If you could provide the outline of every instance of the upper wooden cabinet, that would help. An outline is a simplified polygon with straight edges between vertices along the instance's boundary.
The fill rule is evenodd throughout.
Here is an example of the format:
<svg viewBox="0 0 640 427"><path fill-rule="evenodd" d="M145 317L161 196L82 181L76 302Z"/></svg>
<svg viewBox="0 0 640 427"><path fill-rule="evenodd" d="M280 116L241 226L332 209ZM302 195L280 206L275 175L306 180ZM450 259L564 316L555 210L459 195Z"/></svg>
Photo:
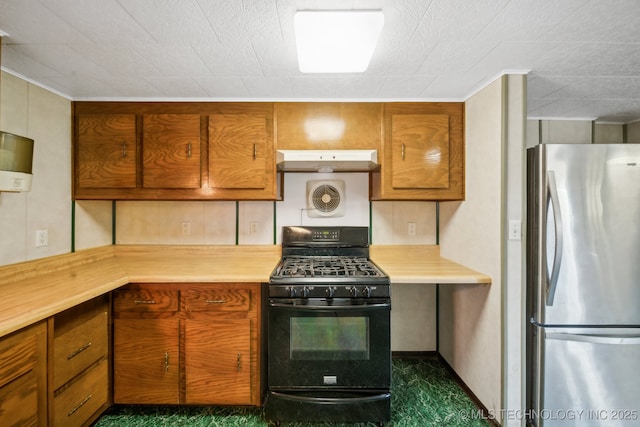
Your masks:
<svg viewBox="0 0 640 427"><path fill-rule="evenodd" d="M206 103L74 102L74 199L140 200L275 200L279 198L273 141L273 103Z"/></svg>
<svg viewBox="0 0 640 427"><path fill-rule="evenodd" d="M384 105L384 136L380 170L371 174L371 200L464 200L464 194L464 103L389 103Z"/></svg>
<svg viewBox="0 0 640 427"><path fill-rule="evenodd" d="M230 198L277 199L275 160L273 140L273 104L248 103L241 104L224 105L208 114L209 153L208 168L208 187Z"/></svg>
<svg viewBox="0 0 640 427"><path fill-rule="evenodd" d="M200 134L200 114L144 114L143 119L143 188L197 188L201 187Z"/></svg>
<svg viewBox="0 0 640 427"><path fill-rule="evenodd" d="M134 114L83 114L76 116L76 146L76 166L75 173L76 192L93 188L136 188L136 119Z"/></svg>
<svg viewBox="0 0 640 427"><path fill-rule="evenodd" d="M276 147L281 150L310 149L324 150L333 149L381 149L382 127L382 103L276 103L276 132L277 138Z"/></svg>

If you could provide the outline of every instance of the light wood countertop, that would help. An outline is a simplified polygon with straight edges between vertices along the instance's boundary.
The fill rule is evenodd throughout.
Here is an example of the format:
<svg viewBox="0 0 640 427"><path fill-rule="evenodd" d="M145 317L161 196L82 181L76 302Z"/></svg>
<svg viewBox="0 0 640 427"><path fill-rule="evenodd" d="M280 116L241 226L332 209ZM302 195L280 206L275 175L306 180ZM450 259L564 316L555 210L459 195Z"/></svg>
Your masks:
<svg viewBox="0 0 640 427"><path fill-rule="evenodd" d="M181 246L117 245L115 249L117 262L127 274L130 282L267 282L281 255L281 249L280 245L204 246Z"/></svg>
<svg viewBox="0 0 640 427"><path fill-rule="evenodd" d="M0 267L0 336L6 335L131 282L148 283L241 282L267 282L281 255L280 245L231 246L115 245L98 248ZM440 257L438 246L374 246L369 249L371 257L391 278L392 283L452 284L459 283L490 283L490 277Z"/></svg>
<svg viewBox="0 0 640 427"><path fill-rule="evenodd" d="M440 256L440 248L436 245L371 245L370 250L370 257L391 279L392 284L401 283L428 284L491 284L491 277L449 260Z"/></svg>

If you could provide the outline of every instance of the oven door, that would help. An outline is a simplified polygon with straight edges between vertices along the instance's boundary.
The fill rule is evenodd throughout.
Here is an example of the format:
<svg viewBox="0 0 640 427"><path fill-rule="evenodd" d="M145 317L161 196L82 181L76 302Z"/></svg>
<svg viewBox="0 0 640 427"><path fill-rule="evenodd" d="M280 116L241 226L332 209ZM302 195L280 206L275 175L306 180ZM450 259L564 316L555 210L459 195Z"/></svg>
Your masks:
<svg viewBox="0 0 640 427"><path fill-rule="evenodd" d="M271 299L268 305L268 383L271 390L358 388L389 389L391 382L390 317L390 303L388 299L375 300L327 299Z"/></svg>

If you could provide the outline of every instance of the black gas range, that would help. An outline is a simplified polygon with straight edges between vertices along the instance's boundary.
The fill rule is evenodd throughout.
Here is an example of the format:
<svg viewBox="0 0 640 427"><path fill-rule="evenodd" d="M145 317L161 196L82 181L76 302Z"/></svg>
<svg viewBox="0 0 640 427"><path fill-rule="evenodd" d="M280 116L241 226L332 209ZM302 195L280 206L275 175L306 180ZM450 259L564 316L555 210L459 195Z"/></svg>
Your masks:
<svg viewBox="0 0 640 427"><path fill-rule="evenodd" d="M369 236L367 227L283 227L282 258L272 274L268 287L267 326L268 354L268 390L265 408L266 417L272 422L291 421L375 422L381 424L390 421L391 372L390 330L391 290L389 278L369 257Z"/></svg>

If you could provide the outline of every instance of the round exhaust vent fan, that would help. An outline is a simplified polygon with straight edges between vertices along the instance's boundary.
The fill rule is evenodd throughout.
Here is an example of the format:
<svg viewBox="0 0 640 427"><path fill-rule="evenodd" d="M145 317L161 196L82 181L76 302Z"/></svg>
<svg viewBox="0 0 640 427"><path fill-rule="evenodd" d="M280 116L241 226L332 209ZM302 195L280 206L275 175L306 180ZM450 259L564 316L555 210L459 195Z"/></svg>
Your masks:
<svg viewBox="0 0 640 427"><path fill-rule="evenodd" d="M344 216L344 200L345 186L343 180L320 180L316 181L307 181L307 212L309 217L339 217Z"/></svg>

